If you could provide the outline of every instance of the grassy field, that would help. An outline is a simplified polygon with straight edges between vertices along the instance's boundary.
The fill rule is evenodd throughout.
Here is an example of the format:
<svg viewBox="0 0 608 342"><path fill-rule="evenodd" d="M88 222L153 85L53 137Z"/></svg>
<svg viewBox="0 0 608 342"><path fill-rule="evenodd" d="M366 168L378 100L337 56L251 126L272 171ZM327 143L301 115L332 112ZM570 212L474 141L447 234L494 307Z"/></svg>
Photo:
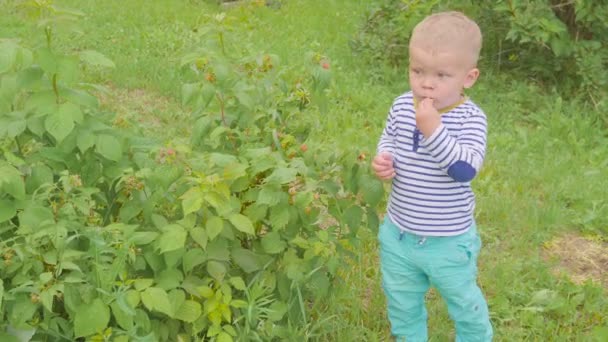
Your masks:
<svg viewBox="0 0 608 342"><path fill-rule="evenodd" d="M488 299L497 341L593 341L601 329L608 330L608 246L608 123L601 113L583 101L569 98L520 79L488 69L482 71L482 77L469 95L487 112L489 123L489 146L483 170L474 183L478 201L477 219L484 244L480 258L480 283ZM63 0L56 3L81 10L87 14L79 24L81 33L59 33L56 45L66 50L96 49L115 61L116 68L109 70L92 70L85 75L88 81L104 85L108 91L99 94L106 108L139 123L146 134L158 136L170 143L188 135L188 109L181 106L180 97L182 78L178 62L183 55L199 47L201 37L198 27L221 11L228 12L225 20L226 42L235 49L273 53L295 74L304 67L306 53L320 53L330 58L333 75L327 112L306 120L313 128L308 145L322 144L372 155L391 100L408 88L405 70L389 70L369 65L350 50L349 44L371 6L367 0L285 0L280 8L270 7L222 8L210 1L119 1ZM314 320L301 330L303 339L329 341L388 341L390 336L378 269L376 240L372 233L363 232L351 268L343 270L344 280L329 303L313 309ZM9 1L0 4L2 15L0 19L0 38L18 37L30 45L43 43L44 37L40 30L19 14L9 11ZM433 342L453 339L453 328L438 294L429 292L430 335ZM381 73L386 82L378 83L371 73Z"/></svg>

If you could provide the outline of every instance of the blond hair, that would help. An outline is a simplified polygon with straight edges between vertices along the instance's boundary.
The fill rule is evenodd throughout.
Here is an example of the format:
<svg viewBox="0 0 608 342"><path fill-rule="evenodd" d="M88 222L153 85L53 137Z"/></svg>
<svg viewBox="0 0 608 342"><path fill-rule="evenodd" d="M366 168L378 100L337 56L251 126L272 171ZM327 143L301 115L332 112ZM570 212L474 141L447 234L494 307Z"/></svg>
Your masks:
<svg viewBox="0 0 608 342"><path fill-rule="evenodd" d="M473 65L477 64L482 44L482 34L478 25L472 20L460 12L452 11L432 14L416 25L412 33L410 40L410 47L415 47L424 49L433 53L459 51L468 54Z"/></svg>

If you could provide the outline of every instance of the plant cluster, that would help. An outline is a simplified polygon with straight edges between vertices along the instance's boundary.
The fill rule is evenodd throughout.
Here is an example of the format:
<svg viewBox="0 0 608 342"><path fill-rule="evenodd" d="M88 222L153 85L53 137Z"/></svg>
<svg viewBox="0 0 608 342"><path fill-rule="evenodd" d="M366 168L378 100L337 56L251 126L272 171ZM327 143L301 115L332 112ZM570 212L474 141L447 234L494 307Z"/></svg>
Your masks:
<svg viewBox="0 0 608 342"><path fill-rule="evenodd" d="M188 143L169 147L152 138L141 137L102 110L89 90L95 86L79 81L82 67L113 67L113 63L100 53L88 50L66 54L53 47L54 28L62 22L74 23L81 13L59 9L49 2L32 2L47 38L45 46L30 48L15 40L0 41L0 147L0 255L0 324L10 333L0 333L3 341L16 340L12 334L25 333L38 338L61 340L122 341L276 340L294 337L311 324L310 309L329 295L362 225L378 226L377 207L384 195L383 185L368 174L362 156L305 145L308 129L299 118L316 109L315 103L330 85L331 71L328 58L316 52L309 55L309 68L301 78L288 79L277 57L267 53L245 54L233 53L226 48L226 16L213 16L201 31L212 41L201 51L183 57L182 66L191 81L183 86L183 104L192 109L192 135Z"/></svg>

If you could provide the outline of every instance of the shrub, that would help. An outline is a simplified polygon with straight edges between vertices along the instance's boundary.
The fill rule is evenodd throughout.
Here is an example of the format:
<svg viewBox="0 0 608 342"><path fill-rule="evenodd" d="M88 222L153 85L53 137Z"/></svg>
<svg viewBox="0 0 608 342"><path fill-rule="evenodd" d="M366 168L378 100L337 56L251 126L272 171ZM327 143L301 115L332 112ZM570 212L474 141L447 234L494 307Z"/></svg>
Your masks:
<svg viewBox="0 0 608 342"><path fill-rule="evenodd" d="M428 1L385 0L377 2L377 7L365 20L352 42L354 51L361 53L371 62L381 61L398 66L407 61L407 44L409 35L414 25L427 14L442 10L460 10L478 22L484 34L484 46L481 63L497 69L513 72L522 77L535 79L564 92L582 92L597 104L606 92L608 81L608 75L603 71L607 68L608 55L605 37L608 33L608 4L591 0L571 1L562 0L540 1L488 1L474 2L466 0Z"/></svg>

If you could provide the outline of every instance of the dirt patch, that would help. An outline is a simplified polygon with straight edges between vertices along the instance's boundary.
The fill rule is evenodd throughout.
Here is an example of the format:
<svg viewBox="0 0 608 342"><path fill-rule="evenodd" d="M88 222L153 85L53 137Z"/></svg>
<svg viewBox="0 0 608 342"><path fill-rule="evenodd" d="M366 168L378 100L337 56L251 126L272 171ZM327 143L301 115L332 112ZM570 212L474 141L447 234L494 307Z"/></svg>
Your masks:
<svg viewBox="0 0 608 342"><path fill-rule="evenodd" d="M608 243L594 240L570 233L555 239L545 244L543 255L547 260L558 261L553 270L559 274L565 274L575 283L580 284L590 280L601 284L604 288L608 289Z"/></svg>

